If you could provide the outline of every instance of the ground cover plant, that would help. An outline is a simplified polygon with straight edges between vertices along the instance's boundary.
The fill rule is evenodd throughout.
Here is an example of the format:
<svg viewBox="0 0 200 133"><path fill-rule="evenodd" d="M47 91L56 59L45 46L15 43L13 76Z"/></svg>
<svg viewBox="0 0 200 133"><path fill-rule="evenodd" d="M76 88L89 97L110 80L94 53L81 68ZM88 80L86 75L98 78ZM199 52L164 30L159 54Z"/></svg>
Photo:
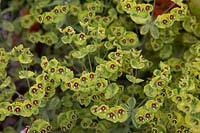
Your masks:
<svg viewBox="0 0 200 133"><path fill-rule="evenodd" d="M198 133L200 129L200 16L200 0L94 0L0 0L1 5L0 34L0 132L5 133L46 133L50 132L55 133L136 133Z"/></svg>

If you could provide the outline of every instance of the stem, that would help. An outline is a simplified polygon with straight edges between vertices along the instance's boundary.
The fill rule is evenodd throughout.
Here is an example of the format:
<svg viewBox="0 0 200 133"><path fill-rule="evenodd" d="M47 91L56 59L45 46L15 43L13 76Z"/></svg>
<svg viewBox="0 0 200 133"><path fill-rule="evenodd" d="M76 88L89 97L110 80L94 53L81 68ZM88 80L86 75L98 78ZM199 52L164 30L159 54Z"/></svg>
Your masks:
<svg viewBox="0 0 200 133"><path fill-rule="evenodd" d="M73 47L74 46L70 44L72 43L69 43L70 47L74 50L77 50Z"/></svg>
<svg viewBox="0 0 200 133"><path fill-rule="evenodd" d="M54 1L46 6L50 7L48 6L53 6L58 5L64 3L60 0L55 0L57 1Z"/></svg>
<svg viewBox="0 0 200 133"><path fill-rule="evenodd" d="M27 72L27 70L28 69L26 64L25 70L22 64L20 63L22 70L26 71L26 81L29 89L30 87L30 83L27 77L28 73Z"/></svg>
<svg viewBox="0 0 200 133"><path fill-rule="evenodd" d="M163 14L167 13L172 7L176 5L174 2L173 4L171 4L169 8L163 12Z"/></svg>
<svg viewBox="0 0 200 133"><path fill-rule="evenodd" d="M93 69L92 66L90 58L90 55L88 53L88 59L90 67L90 68L91 73Z"/></svg>
<svg viewBox="0 0 200 133"><path fill-rule="evenodd" d="M156 0L154 0L153 6L155 9L156 1ZM152 17L153 19L154 14L154 10L153 8Z"/></svg>
<svg viewBox="0 0 200 133"><path fill-rule="evenodd" d="M27 77L26 79L27 83L29 88L30 88L30 83ZM27 64L26 67L26 77L28 74L27 69L28 71Z"/></svg>
<svg viewBox="0 0 200 133"><path fill-rule="evenodd" d="M107 50L103 57L103 59L105 59L107 55L108 51L109 50Z"/></svg>
<svg viewBox="0 0 200 133"><path fill-rule="evenodd" d="M14 10L12 9L14 8L11 7L7 8L0 13L1 17L4 13Z"/></svg>
<svg viewBox="0 0 200 133"><path fill-rule="evenodd" d="M146 96L145 100L144 98L142 102L140 102L140 104L136 106L136 108L140 107L148 98Z"/></svg>

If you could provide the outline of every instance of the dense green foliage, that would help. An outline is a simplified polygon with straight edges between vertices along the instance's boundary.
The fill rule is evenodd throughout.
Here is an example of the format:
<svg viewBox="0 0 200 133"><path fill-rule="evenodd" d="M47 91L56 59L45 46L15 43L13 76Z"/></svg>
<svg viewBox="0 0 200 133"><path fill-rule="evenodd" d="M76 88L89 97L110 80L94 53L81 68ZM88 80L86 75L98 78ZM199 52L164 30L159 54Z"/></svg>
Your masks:
<svg viewBox="0 0 200 133"><path fill-rule="evenodd" d="M8 133L13 133L23 131L23 133L44 133L48 132L57 133L63 132L82 133L132 133L151 132L156 133L185 132L198 133L200 127L200 23L198 14L192 14L196 9L200 8L193 3L187 3L182 0L171 0L172 5L160 15L155 17L157 2L152 0L107 0L103 1L99 0L57 0L53 1L49 0L38 0L18 1L14 0L7 2L3 0L2 4L0 25L2 33L0 47L0 121L3 123L9 122L8 118L16 117L17 122L10 126L4 126L1 132ZM189 4L195 9L190 11Z"/></svg>

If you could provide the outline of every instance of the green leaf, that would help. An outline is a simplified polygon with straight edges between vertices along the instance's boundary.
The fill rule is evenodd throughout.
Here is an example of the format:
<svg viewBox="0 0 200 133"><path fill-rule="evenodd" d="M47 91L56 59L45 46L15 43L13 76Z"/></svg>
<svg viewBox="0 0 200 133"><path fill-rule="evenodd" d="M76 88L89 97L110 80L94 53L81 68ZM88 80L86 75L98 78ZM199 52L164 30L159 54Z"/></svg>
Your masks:
<svg viewBox="0 0 200 133"><path fill-rule="evenodd" d="M158 39L159 37L159 31L157 27L153 25L150 26L150 31L151 35L154 39Z"/></svg>
<svg viewBox="0 0 200 133"><path fill-rule="evenodd" d="M106 89L105 98L108 99L112 98L113 97L118 93L119 89L118 85L115 83L111 83L111 85L110 83Z"/></svg>
<svg viewBox="0 0 200 133"><path fill-rule="evenodd" d="M0 89L4 89L5 88L11 84L11 77L8 76L5 80L2 81L0 85Z"/></svg>
<svg viewBox="0 0 200 133"><path fill-rule="evenodd" d="M64 44L68 44L72 42L73 37L71 36L63 36L62 35L61 40Z"/></svg>
<svg viewBox="0 0 200 133"><path fill-rule="evenodd" d="M198 37L200 37L200 23L197 23L194 28L194 34Z"/></svg>
<svg viewBox="0 0 200 133"><path fill-rule="evenodd" d="M149 24L144 24L146 25L141 26L140 30L140 34L144 35L148 33L150 28Z"/></svg>
<svg viewBox="0 0 200 133"><path fill-rule="evenodd" d="M99 64L104 64L108 61L102 59L102 58L96 56L94 57L96 62Z"/></svg>
<svg viewBox="0 0 200 133"><path fill-rule="evenodd" d="M132 115L131 118L133 126L138 129L139 127L140 129L141 124L138 124L136 120L134 115Z"/></svg>
<svg viewBox="0 0 200 133"><path fill-rule="evenodd" d="M126 75L126 77L130 82L135 83L140 83L144 81L143 79L137 78L131 75Z"/></svg>
<svg viewBox="0 0 200 133"><path fill-rule="evenodd" d="M34 76L36 74L34 72L30 71L25 71L23 70L19 72L19 78L21 79L30 78Z"/></svg>
<svg viewBox="0 0 200 133"><path fill-rule="evenodd" d="M147 22L147 21L151 19L151 16L149 15L145 17L138 16L134 15L132 15L130 16L133 21L138 24L146 24Z"/></svg>
<svg viewBox="0 0 200 133"><path fill-rule="evenodd" d="M84 50L80 51L73 51L72 54L73 57L76 58L80 59L85 57L88 53L88 50L85 49L85 52Z"/></svg>
<svg viewBox="0 0 200 133"><path fill-rule="evenodd" d="M12 23L8 21L3 21L3 25L2 25L4 29L5 29L10 32L14 31L14 27L13 23Z"/></svg>
<svg viewBox="0 0 200 133"><path fill-rule="evenodd" d="M187 16L185 20L183 21L182 25L183 27L186 31L191 33L193 31L194 27L194 26L196 23L196 17L194 16Z"/></svg>
<svg viewBox="0 0 200 133"><path fill-rule="evenodd" d="M97 46L95 45L87 45L86 48L90 53L95 52L97 48Z"/></svg>
<svg viewBox="0 0 200 133"><path fill-rule="evenodd" d="M172 50L172 45L164 45L164 47L160 50L159 54L160 58L165 59L169 58L171 55L173 51Z"/></svg>
<svg viewBox="0 0 200 133"><path fill-rule="evenodd" d="M157 88L153 87L149 84L148 84L144 86L144 93L149 97L157 97L155 96L159 93L158 92Z"/></svg>
<svg viewBox="0 0 200 133"><path fill-rule="evenodd" d="M145 66L144 63L140 63L139 61L135 59L131 59L130 62L132 68L137 69L141 69Z"/></svg>
<svg viewBox="0 0 200 133"><path fill-rule="evenodd" d="M134 97L130 97L127 101L127 105L128 105L130 110L128 111L132 111L135 107L136 103L136 99Z"/></svg>
<svg viewBox="0 0 200 133"><path fill-rule="evenodd" d="M54 97L53 97L49 103L48 108L50 110L54 110L58 108L59 108L60 104L60 99L56 96Z"/></svg>

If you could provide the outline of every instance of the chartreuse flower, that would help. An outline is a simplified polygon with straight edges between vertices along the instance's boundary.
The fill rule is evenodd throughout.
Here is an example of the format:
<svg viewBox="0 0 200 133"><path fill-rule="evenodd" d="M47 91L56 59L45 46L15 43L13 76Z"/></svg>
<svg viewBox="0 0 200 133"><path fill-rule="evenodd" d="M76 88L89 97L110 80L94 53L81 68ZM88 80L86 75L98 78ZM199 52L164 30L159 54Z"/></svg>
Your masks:
<svg viewBox="0 0 200 133"><path fill-rule="evenodd" d="M78 113L74 110L69 110L69 111L61 113L57 116L57 122L63 132L65 132L72 129L75 125L76 124L77 114L75 113Z"/></svg>
<svg viewBox="0 0 200 133"><path fill-rule="evenodd" d="M57 67L57 72L58 78L62 79L60 80L67 82L65 81L73 80L71 79L75 76L74 75L73 71L66 67L60 66Z"/></svg>
<svg viewBox="0 0 200 133"><path fill-rule="evenodd" d="M74 36L75 32L74 28L70 26L67 26L63 29L59 29L60 32L64 34L66 34L71 37L72 37L73 34ZM70 39L70 38L69 37L69 39Z"/></svg>
<svg viewBox="0 0 200 133"><path fill-rule="evenodd" d="M3 108L0 108L0 121L4 121L4 119L5 119L7 115L5 114L7 114L7 110Z"/></svg>
<svg viewBox="0 0 200 133"><path fill-rule="evenodd" d="M106 32L105 28L103 28L99 23L98 26L93 28L90 32L89 34L90 34L93 39L94 37L94 40L99 40L100 41L106 38L106 35L105 30Z"/></svg>
<svg viewBox="0 0 200 133"><path fill-rule="evenodd" d="M113 97L118 93L119 89L118 85L116 83L112 83L110 84L106 87L105 98L105 99L109 99Z"/></svg>
<svg viewBox="0 0 200 133"><path fill-rule="evenodd" d="M88 14L88 11L83 11L78 14L78 19L81 26L84 27L88 26L91 21L92 20Z"/></svg>
<svg viewBox="0 0 200 133"><path fill-rule="evenodd" d="M35 75L35 73L31 71L26 71L28 70L25 71L23 70L19 72L19 77L20 79L31 78Z"/></svg>
<svg viewBox="0 0 200 133"><path fill-rule="evenodd" d="M174 23L176 19L176 16L172 13L166 13L168 14L159 15L154 22L154 23L157 27L162 29L171 27Z"/></svg>
<svg viewBox="0 0 200 133"><path fill-rule="evenodd" d="M87 93L80 93L80 95L75 99L81 104L79 105L84 105L86 107L90 104L91 100L91 96L90 98Z"/></svg>
<svg viewBox="0 0 200 133"><path fill-rule="evenodd" d="M145 104L146 109L149 111L153 113L155 113L159 110L161 105L160 104L158 101L154 100L148 100Z"/></svg>
<svg viewBox="0 0 200 133"><path fill-rule="evenodd" d="M85 129L90 128L90 126L92 123L93 122L92 119L88 118L83 118L81 122L81 127Z"/></svg>
<svg viewBox="0 0 200 133"><path fill-rule="evenodd" d="M115 106L110 108L110 107L104 104L100 106L94 105L90 108L91 113L97 116L102 119L106 119L115 123L118 122L123 122L127 120L129 116L127 110L121 106Z"/></svg>
<svg viewBox="0 0 200 133"><path fill-rule="evenodd" d="M28 128L28 133L33 133L34 132L38 133L45 132L50 132L52 128L49 122L46 121L42 119L38 119L34 121L29 129Z"/></svg>
<svg viewBox="0 0 200 133"><path fill-rule="evenodd" d="M148 84L144 86L144 93L149 97L153 97L157 96L159 92L158 90L159 89L149 84Z"/></svg>
<svg viewBox="0 0 200 133"><path fill-rule="evenodd" d="M174 72L178 71L181 71L182 68L184 63L182 63L184 62L179 59L174 57L169 58L167 61L167 65L168 63L171 69L171 71L176 71Z"/></svg>
<svg viewBox="0 0 200 133"><path fill-rule="evenodd" d="M158 133L156 132L162 133L166 133L167 131L165 126L161 124L157 124L156 126L151 129L152 133Z"/></svg>
<svg viewBox="0 0 200 133"><path fill-rule="evenodd" d="M120 38L119 43L122 48L132 48L138 45L138 39L137 35L133 32L126 32L125 36L124 34L122 38Z"/></svg>
<svg viewBox="0 0 200 133"><path fill-rule="evenodd" d="M129 116L127 110L121 106L114 106L116 107L112 107L116 115L117 119L117 121L123 123L121 122L125 122L128 118ZM110 115L110 113L108 118L111 119Z"/></svg>
<svg viewBox="0 0 200 133"><path fill-rule="evenodd" d="M180 79L179 84L178 84L182 91L191 92L193 92L195 89L195 83L193 79L192 79L187 75L183 75Z"/></svg>
<svg viewBox="0 0 200 133"><path fill-rule="evenodd" d="M133 83L140 83L144 81L143 79L137 78L131 75L126 75L126 77L128 80L129 81Z"/></svg>
<svg viewBox="0 0 200 133"><path fill-rule="evenodd" d="M182 3L180 8L178 7L173 8L170 12L170 13L174 14L175 18L177 21L181 21L184 20L187 14L188 10L188 6L187 5Z"/></svg>
<svg viewBox="0 0 200 133"><path fill-rule="evenodd" d="M197 24L196 19L196 17L194 16L186 16L186 20L185 18L182 24L183 27L187 32L192 33L196 24Z"/></svg>
<svg viewBox="0 0 200 133"><path fill-rule="evenodd" d="M53 32L48 32L42 36L44 38L44 42L42 43L48 44L46 45L50 46L58 42L58 38L56 34Z"/></svg>
<svg viewBox="0 0 200 133"><path fill-rule="evenodd" d="M126 31L124 27L120 27L112 26L109 28L109 32L108 37L109 41L111 41L115 39L119 39L123 37L125 34L126 36Z"/></svg>
<svg viewBox="0 0 200 133"><path fill-rule="evenodd" d="M107 86L108 86L108 81L103 78L98 78L96 82L96 90L101 91L105 91Z"/></svg>
<svg viewBox="0 0 200 133"><path fill-rule="evenodd" d="M179 112L172 112L168 114L169 124L170 124L177 127L178 126L183 124L184 120L184 119L183 115Z"/></svg>
<svg viewBox="0 0 200 133"><path fill-rule="evenodd" d="M146 124L144 123L148 122L154 118L154 113L153 113L144 107L140 107L137 111L134 117L136 123L139 124Z"/></svg>
<svg viewBox="0 0 200 133"><path fill-rule="evenodd" d="M28 15L26 15L20 18L22 19L20 19L21 25L22 27L28 29L33 25L35 21L34 22L34 17L30 14Z"/></svg>
<svg viewBox="0 0 200 133"><path fill-rule="evenodd" d="M33 55L30 50L29 48L24 48L22 44L21 44L17 46L16 46L12 49L11 53L10 53L13 58L11 59L16 60L23 64L27 64L32 62L32 59Z"/></svg>
<svg viewBox="0 0 200 133"><path fill-rule="evenodd" d="M43 87L41 82L40 84L36 84L32 86L29 90L29 94L31 97L40 99L44 97L45 93L44 86Z"/></svg>
<svg viewBox="0 0 200 133"><path fill-rule="evenodd" d="M151 43L150 43L152 48L154 51L158 51L162 49L163 47L163 41L159 39L151 39Z"/></svg>
<svg viewBox="0 0 200 133"><path fill-rule="evenodd" d="M86 44L88 36L87 38L87 34L86 36L85 33L81 32L81 33L74 35L73 41L77 46L81 46Z"/></svg>
<svg viewBox="0 0 200 133"><path fill-rule="evenodd" d="M42 17L43 15L43 24L49 24L53 23L54 19L54 13L52 12L47 12L43 13Z"/></svg>
<svg viewBox="0 0 200 133"><path fill-rule="evenodd" d="M23 116L26 117L30 117L33 113L35 111L33 105L30 100L26 100L23 102L23 106L22 110L24 110L24 112Z"/></svg>
<svg viewBox="0 0 200 133"><path fill-rule="evenodd" d="M27 35L29 40L33 43L37 43L41 40L40 39L41 34L38 32L35 32L31 33Z"/></svg>
<svg viewBox="0 0 200 133"><path fill-rule="evenodd" d="M111 15L109 16L105 16L100 18L100 22L101 22L103 27L108 27L113 21L113 16Z"/></svg>

